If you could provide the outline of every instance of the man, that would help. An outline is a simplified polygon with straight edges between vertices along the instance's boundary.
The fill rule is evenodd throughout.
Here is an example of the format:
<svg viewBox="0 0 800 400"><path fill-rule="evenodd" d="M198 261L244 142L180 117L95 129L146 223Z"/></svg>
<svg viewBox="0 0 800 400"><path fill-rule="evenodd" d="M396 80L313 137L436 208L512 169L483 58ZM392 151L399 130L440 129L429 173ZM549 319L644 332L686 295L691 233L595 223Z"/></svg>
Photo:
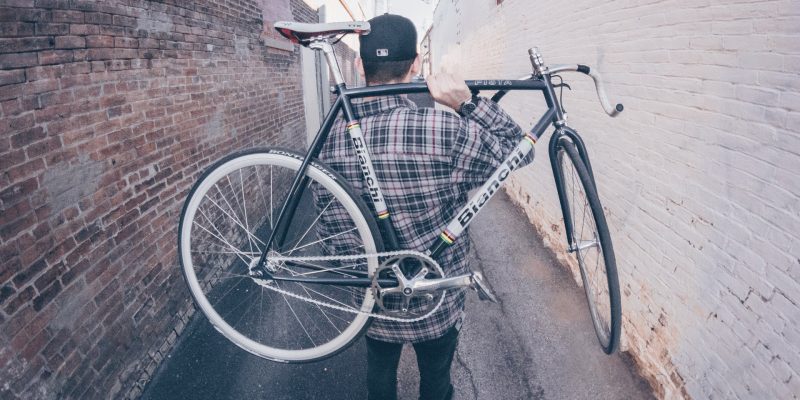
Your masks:
<svg viewBox="0 0 800 400"><path fill-rule="evenodd" d="M402 249L427 250L461 206L467 201L467 192L485 182L524 134L518 125L494 103L484 98L474 98L464 81L447 74L429 76L427 81L433 100L459 113L427 108L418 108L403 96L391 96L353 100L354 112L361 126ZM447 292L443 305L429 318L411 323L375 320L367 332L368 366L368 391L370 399L396 399L397 369L403 343L413 343L420 372L420 398L434 400L451 399L453 394L450 371L463 315L465 290L452 290ZM420 70L420 60L416 50L416 31L412 22L400 16L386 14L370 20L371 34L360 36L360 56L355 63L369 85L409 82ZM344 120L340 119L336 123L320 157L330 166L342 174L365 199L369 199ZM470 241L466 233L436 260L449 276L468 272L467 259Z"/></svg>

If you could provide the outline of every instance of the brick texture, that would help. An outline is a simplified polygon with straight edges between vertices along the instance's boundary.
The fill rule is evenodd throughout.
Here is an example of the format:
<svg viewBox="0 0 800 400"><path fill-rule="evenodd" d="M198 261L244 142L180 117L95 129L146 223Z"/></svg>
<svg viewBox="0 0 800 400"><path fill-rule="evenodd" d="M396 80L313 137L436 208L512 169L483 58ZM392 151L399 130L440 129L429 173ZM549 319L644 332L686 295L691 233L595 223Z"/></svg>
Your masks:
<svg viewBox="0 0 800 400"><path fill-rule="evenodd" d="M796 1L641 1L537 2L507 0L501 3L441 0L436 9L431 37L434 69L446 68L476 79L515 77L531 72L526 49L538 45L547 63L586 63L602 72L611 98L625 104L625 112L617 119L607 118L598 104L591 80L579 75L563 74L574 90L565 94L564 105L569 113L569 124L581 132L587 142L600 193L614 240L623 298L623 350L629 352L660 398L798 398L800 391L800 195L800 96L800 4ZM515 173L508 191L555 251L566 255L560 212L545 145L540 143L535 164ZM531 126L545 108L535 94L513 94L501 103L523 125Z"/></svg>
<svg viewBox="0 0 800 400"><path fill-rule="evenodd" d="M0 398L136 398L193 313L176 258L176 230L181 205L191 185L206 166L230 152L254 146L275 145L298 149L305 134L298 52L266 47L262 40L262 0L205 0L188 2L19 0L0 2L0 261ZM316 22L316 13L301 0L290 3L296 21Z"/></svg>

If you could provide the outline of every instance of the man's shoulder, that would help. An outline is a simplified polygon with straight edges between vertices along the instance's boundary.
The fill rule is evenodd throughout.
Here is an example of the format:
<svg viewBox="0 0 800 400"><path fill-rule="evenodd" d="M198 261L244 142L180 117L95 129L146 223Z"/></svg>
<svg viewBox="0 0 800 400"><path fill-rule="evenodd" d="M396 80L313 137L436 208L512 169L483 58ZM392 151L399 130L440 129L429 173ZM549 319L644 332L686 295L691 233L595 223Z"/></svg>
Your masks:
<svg viewBox="0 0 800 400"><path fill-rule="evenodd" d="M416 120L433 124L444 123L443 126L447 126L458 127L462 121L462 118L458 115L452 112L441 109L426 107L419 107L415 108L407 107L401 107L394 110L395 112L402 113L408 120Z"/></svg>

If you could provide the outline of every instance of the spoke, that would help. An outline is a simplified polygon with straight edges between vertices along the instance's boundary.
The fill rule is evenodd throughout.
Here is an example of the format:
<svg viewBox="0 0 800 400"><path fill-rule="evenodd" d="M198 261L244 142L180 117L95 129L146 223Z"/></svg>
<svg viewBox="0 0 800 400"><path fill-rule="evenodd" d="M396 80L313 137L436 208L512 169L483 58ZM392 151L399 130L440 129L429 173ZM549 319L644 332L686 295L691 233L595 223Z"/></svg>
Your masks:
<svg viewBox="0 0 800 400"><path fill-rule="evenodd" d="M349 273L348 275L346 272L341 272L341 270L348 269L352 269L353 265L342 266L338 267L333 267L327 268L319 265L308 263L306 263L315 267L321 268L321 270L316 271L312 271L300 273L297 273L293 276L305 276L323 273L324 272L328 272L337 273L344 276L351 277L357 277ZM292 271L288 267L287 270Z"/></svg>
<svg viewBox="0 0 800 400"><path fill-rule="evenodd" d="M344 288L337 285L326 285L326 287L327 287L333 288L350 294L354 294L357 292L352 291L352 289L349 290ZM286 269L291 275L293 277L303 276L307 274L305 274L297 273L289 269ZM342 275L352 278L352 276L343 274ZM302 283L296 282L300 285L302 285Z"/></svg>
<svg viewBox="0 0 800 400"><path fill-rule="evenodd" d="M336 314L328 314L328 316L338 320L344 324L346 326L351 324L352 320L344 318ZM350 313L342 313L342 315L350 315ZM339 332L341 333L341 329Z"/></svg>
<svg viewBox="0 0 800 400"><path fill-rule="evenodd" d="M574 242L569 245L577 245L576 232L575 198L574 189L575 184L574 179L574 168L571 159L566 151L562 149L562 160L565 166L561 169L568 171L569 189L570 194L567 198L571 223L572 236L570 239Z"/></svg>
<svg viewBox="0 0 800 400"><path fill-rule="evenodd" d="M231 181L231 174L227 174L225 177L231 192L231 197L236 200L236 204L239 211L242 211L242 204L238 202L238 196L236 193L235 186ZM238 216L238 214L231 203L229 202L228 201L226 196L224 199L230 206L233 213Z"/></svg>
<svg viewBox="0 0 800 400"><path fill-rule="evenodd" d="M317 346L313 339L301 321L291 305L285 295L281 295L286 303L289 307L290 310L294 316L301 328L314 346L316 347ZM276 286L277 284L279 286L277 282L276 280Z"/></svg>
<svg viewBox="0 0 800 400"><path fill-rule="evenodd" d="M217 299L212 305L214 306L215 310L217 305L218 305L220 301L228 296L228 294L239 286L239 282L230 285L232 286L227 290L219 297ZM244 278L240 278L240 280L242 279L246 279Z"/></svg>
<svg viewBox="0 0 800 400"><path fill-rule="evenodd" d="M218 271L218 274L215 275L215 279L225 279L246 278L250 278L250 276L245 274L239 274L231 272L225 271ZM228 276L223 276L226 275Z"/></svg>
<svg viewBox="0 0 800 400"><path fill-rule="evenodd" d="M260 333L266 325L264 318L265 317L264 308L265 291L266 289L262 286L258 285L261 292L259 303L259 313L258 317L259 319L259 323L257 327L256 332Z"/></svg>
<svg viewBox="0 0 800 400"><path fill-rule="evenodd" d="M585 192L585 187L584 190L583 190L579 193L582 194L583 205L583 209L581 227L581 239L583 239L584 228L586 227L586 219L587 209L589 209L588 198Z"/></svg>
<svg viewBox="0 0 800 400"><path fill-rule="evenodd" d="M304 313L306 321L310 321L309 325L309 330L319 332L324 332L324 330L320 329L320 325L317 322L317 318L314 317L309 310L310 307L302 307L301 311ZM314 307L320 307L316 304L312 304ZM323 336L322 339L324 341L327 339ZM314 325L312 328L310 325ZM310 310L313 311L313 308ZM301 286L302 289L302 285Z"/></svg>
<svg viewBox="0 0 800 400"><path fill-rule="evenodd" d="M271 216L272 210L268 207L266 197L262 183L262 179L260 175L260 169L256 168L257 183L259 187L259 191L258 191L261 195L264 204L265 214L265 218L267 218L267 210L269 213L270 223L270 227L272 230L272 225ZM259 221L259 227L264 221ZM272 168L271 164L269 168Z"/></svg>
<svg viewBox="0 0 800 400"><path fill-rule="evenodd" d="M302 249L312 245L326 241L345 234L352 232L357 230L357 228L352 228L352 229L335 234L318 240L316 241L305 244L299 247L295 247L292 251L288 254L291 255L294 251ZM363 243L356 248L362 248L364 247Z"/></svg>
<svg viewBox="0 0 800 400"><path fill-rule="evenodd" d="M270 165L270 229L274 231L273 222L273 212L274 208L273 201L273 189L274 185L273 176L273 167L274 166Z"/></svg>
<svg viewBox="0 0 800 400"><path fill-rule="evenodd" d="M205 214L202 210L199 210L201 215L209 222L214 230L218 232L215 234L203 226L199 224L199 222L195 221L198 227L205 231L212 236L216 238L220 241L227 245L244 263L249 265L249 261L244 259L243 255L247 254L239 250L229 242L227 240Z"/></svg>
<svg viewBox="0 0 800 400"><path fill-rule="evenodd" d="M228 313L230 315L234 311L240 310L242 305L253 297L258 295L260 291L253 290L252 293L248 293L242 301ZM248 311L252 308L254 303L250 301L250 303L245 310L241 311L241 314L237 321L233 324L230 325L236 326L238 327L240 322L248 315ZM236 329L241 331L241 328Z"/></svg>
<svg viewBox="0 0 800 400"><path fill-rule="evenodd" d="M358 274L352 273L348 273L342 270L352 269L352 265L347 266L335 267L326 267L321 265L313 264L309 262L301 261L310 267L318 268L320 269L306 272L298 272L284 265L283 269L293 274L293 276L306 276L328 272L333 273L352 278L358 277Z"/></svg>
<svg viewBox="0 0 800 400"><path fill-rule="evenodd" d="M332 326L341 334L342 331L339 329L322 309L318 304L313 303L319 311ZM308 290L305 286L301 284L301 287L308 296L308 297L312 297Z"/></svg>
<svg viewBox="0 0 800 400"><path fill-rule="evenodd" d="M602 258L602 252L598 252L594 270L595 270L595 275L599 277L603 276L607 276L607 275L604 270L604 267L602 270L600 267L601 263L600 262ZM599 245L597 249L600 249ZM607 278L606 280L606 286L607 284ZM605 265L604 262L603 260L603 265Z"/></svg>
<svg viewBox="0 0 800 400"><path fill-rule="evenodd" d="M300 238L296 243L295 246L288 254L289 255L293 254L296 250L300 248L299 246L313 227L314 227L321 217L332 203L334 199L332 199L317 216ZM309 246L306 245L302 247Z"/></svg>
<svg viewBox="0 0 800 400"><path fill-rule="evenodd" d="M232 205L228 202L227 197L223 194L218 185L215 185L216 190L227 206L230 213L224 209L215 201L209 196L209 201L213 204L225 215L229 217L237 225L247 233L249 241L252 235L247 227L242 223L240 218L236 213ZM228 175L226 175L226 180L228 181L228 185L233 193L234 197L236 197L235 191L232 184L230 183L230 179ZM259 241L263 246L263 242ZM257 241L259 239L254 237Z"/></svg>
<svg viewBox="0 0 800 400"><path fill-rule="evenodd" d="M242 198L242 202L241 206L243 211L244 217L244 221L247 232L250 232L249 223L247 213L247 204L245 196L244 185L242 174L242 170L240 167L239 171L240 185ZM253 250L253 242L251 236L252 235L248 235L248 240L251 253Z"/></svg>
<svg viewBox="0 0 800 400"><path fill-rule="evenodd" d="M352 288L354 287L348 287L346 288L341 286L335 285L328 285L332 288L348 294L352 296L357 294L361 291L355 290Z"/></svg>
<svg viewBox="0 0 800 400"><path fill-rule="evenodd" d="M262 241L253 235L238 219L238 217L232 216L222 208L219 204L209 197L209 201L215 206L224 214L230 218L237 225L243 230L244 230L248 237L251 237L257 241L262 245L265 245ZM213 224L210 219L209 218L209 222Z"/></svg>
<svg viewBox="0 0 800 400"><path fill-rule="evenodd" d="M195 221L198 227L199 227L224 244L235 252L243 255L248 253L241 250L236 246L229 242L223 233L217 228L217 224L214 223L203 210L199 209L198 210L200 214L206 221L216 233L212 232L202 225L197 221Z"/></svg>
<svg viewBox="0 0 800 400"><path fill-rule="evenodd" d="M353 306L342 302L338 300L312 289L301 283L297 283L306 289L311 291L322 297L327 299L340 305L351 309L356 310Z"/></svg>
<svg viewBox="0 0 800 400"><path fill-rule="evenodd" d="M600 288L598 280L600 280L605 274L600 271L599 272L600 259L598 256L593 271L593 276L594 274L593 280L594 288L596 288L596 294L599 298L602 294L600 290ZM588 270L588 265L587 268Z"/></svg>
<svg viewBox="0 0 800 400"><path fill-rule="evenodd" d="M227 198L222 192L217 184L215 187L223 201L227 204L228 208L234 216L235 221L239 222L239 225L243 226L239 217L233 207L230 203ZM228 183L228 187L233 194L233 197L236 197L235 191L231 182L230 181L230 175L225 175L225 178Z"/></svg>
<svg viewBox="0 0 800 400"><path fill-rule="evenodd" d="M598 314L601 324L603 325L604 331L608 329L607 313L606 311L610 312L610 304L608 304L604 301L600 301L603 299L603 294L600 288L598 280L602 283L604 275L600 274L595 274L595 288L597 288L595 293L596 299L596 303L598 308ZM596 264L599 264L599 258L598 261Z"/></svg>
<svg viewBox="0 0 800 400"><path fill-rule="evenodd" d="M577 228L576 226L577 222L576 208L577 198L575 194L575 190L576 184L575 180L576 176L576 172L574 168L574 163L571 163L570 177L571 183L571 213L573 221L573 240L577 243L575 239Z"/></svg>
<svg viewBox="0 0 800 400"><path fill-rule="evenodd" d="M238 254L254 258L259 257L261 253L254 252L234 251L224 249L220 248L220 249L195 250L191 250L191 253L196 254Z"/></svg>

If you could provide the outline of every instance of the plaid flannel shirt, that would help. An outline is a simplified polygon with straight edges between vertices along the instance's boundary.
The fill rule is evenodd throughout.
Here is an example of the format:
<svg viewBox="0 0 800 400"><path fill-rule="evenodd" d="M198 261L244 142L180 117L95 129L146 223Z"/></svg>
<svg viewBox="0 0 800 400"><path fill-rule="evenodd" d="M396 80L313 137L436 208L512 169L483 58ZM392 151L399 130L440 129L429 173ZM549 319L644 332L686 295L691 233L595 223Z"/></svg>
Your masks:
<svg viewBox="0 0 800 400"><path fill-rule="evenodd" d="M399 240L400 249L411 249L424 252L432 245L447 224L468 199L467 192L483 184L522 138L524 132L499 106L490 100L481 98L475 110L466 117L431 108L418 108L404 96L387 96L378 98L352 100L354 112L361 126L373 164ZM366 334L372 338L395 343L426 341L440 337L463 316L465 289L447 291L442 307L426 319L411 323L376 319ZM319 158L342 175L374 211L343 117L336 121ZM470 241L466 232L437 259L447 277L469 272L468 259Z"/></svg>

